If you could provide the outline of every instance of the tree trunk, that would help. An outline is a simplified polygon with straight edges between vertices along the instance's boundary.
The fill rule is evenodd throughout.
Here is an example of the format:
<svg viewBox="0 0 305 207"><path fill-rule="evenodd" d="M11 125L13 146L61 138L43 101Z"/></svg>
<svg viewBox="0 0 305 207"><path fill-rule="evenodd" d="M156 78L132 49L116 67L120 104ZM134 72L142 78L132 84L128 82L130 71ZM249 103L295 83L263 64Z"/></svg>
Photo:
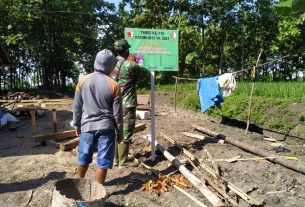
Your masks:
<svg viewBox="0 0 305 207"><path fill-rule="evenodd" d="M200 74L200 76L204 76L205 70L205 53L204 55L205 49L205 35L204 31L205 33L204 17L204 0L201 1L202 6L201 21L201 39L202 43L201 52L202 68L202 74Z"/></svg>
<svg viewBox="0 0 305 207"><path fill-rule="evenodd" d="M3 82L2 84L3 71L5 70L4 66L2 69L0 66L0 93L2 90L2 86Z"/></svg>
<svg viewBox="0 0 305 207"><path fill-rule="evenodd" d="M220 39L219 48L219 52L218 56L219 58L218 73L220 76L223 72L223 66L224 52L224 48L225 32L223 28L221 30Z"/></svg>
<svg viewBox="0 0 305 207"><path fill-rule="evenodd" d="M13 72L12 67L9 68L10 78L10 88L8 88L12 90L13 88Z"/></svg>

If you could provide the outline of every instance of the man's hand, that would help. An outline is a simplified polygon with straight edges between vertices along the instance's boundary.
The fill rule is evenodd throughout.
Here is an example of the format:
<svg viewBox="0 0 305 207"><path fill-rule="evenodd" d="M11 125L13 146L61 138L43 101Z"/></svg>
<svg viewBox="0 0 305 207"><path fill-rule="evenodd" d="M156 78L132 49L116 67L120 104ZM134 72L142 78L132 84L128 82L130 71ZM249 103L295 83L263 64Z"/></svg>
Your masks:
<svg viewBox="0 0 305 207"><path fill-rule="evenodd" d="M135 56L132 54L131 53L128 57L128 60L132 62L136 62Z"/></svg>
<svg viewBox="0 0 305 207"><path fill-rule="evenodd" d="M81 128L77 127L76 130L76 136L80 136L81 132Z"/></svg>

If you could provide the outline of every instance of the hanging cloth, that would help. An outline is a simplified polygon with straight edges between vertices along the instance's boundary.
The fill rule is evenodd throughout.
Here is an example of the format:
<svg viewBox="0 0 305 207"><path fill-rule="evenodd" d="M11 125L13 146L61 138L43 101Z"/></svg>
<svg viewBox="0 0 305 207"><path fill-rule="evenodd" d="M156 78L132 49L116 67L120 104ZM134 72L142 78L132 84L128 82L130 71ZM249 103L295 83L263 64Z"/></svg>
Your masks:
<svg viewBox="0 0 305 207"><path fill-rule="evenodd" d="M217 77L205 78L199 79L198 82L198 86L197 91L200 97L201 111L204 112L210 108L215 105L219 108L221 108L221 103L224 101L221 92L220 88L217 81L218 75Z"/></svg>
<svg viewBox="0 0 305 207"><path fill-rule="evenodd" d="M219 85L223 90L223 96L225 97L230 96L232 91L236 88L236 84L235 75L234 73L226 73L224 74L219 76L217 81Z"/></svg>

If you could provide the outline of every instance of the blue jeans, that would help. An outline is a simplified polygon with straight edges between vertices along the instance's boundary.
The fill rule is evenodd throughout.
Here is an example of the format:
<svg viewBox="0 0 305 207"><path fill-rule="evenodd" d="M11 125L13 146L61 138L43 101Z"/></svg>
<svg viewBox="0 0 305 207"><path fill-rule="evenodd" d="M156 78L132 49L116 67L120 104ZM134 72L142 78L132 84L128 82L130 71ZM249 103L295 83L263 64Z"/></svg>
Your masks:
<svg viewBox="0 0 305 207"><path fill-rule="evenodd" d="M92 158L95 146L97 145L98 152L97 153L97 167L101 169L111 169L113 165L114 154L115 148L115 130L113 129L108 129L106 130L100 130L85 132L81 132L79 145L78 152L78 161L79 165L83 166L87 166L88 165L92 162Z"/></svg>

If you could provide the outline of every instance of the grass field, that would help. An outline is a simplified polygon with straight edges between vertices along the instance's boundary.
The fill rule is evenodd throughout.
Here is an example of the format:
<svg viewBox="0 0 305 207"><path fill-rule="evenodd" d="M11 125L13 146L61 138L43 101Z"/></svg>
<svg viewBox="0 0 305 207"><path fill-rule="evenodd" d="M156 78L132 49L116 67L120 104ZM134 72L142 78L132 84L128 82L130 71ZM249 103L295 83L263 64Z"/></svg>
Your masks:
<svg viewBox="0 0 305 207"><path fill-rule="evenodd" d="M295 103L305 99L305 82L256 82L255 85L252 102L251 119L251 123L278 130L286 133L299 124L305 124L304 120L304 115L290 111L288 106L293 103ZM252 83L250 82L238 82L237 87L233 92L231 96L226 97L221 110L213 108L209 109L205 114L218 117L223 117L245 121L247 120L249 96ZM181 107L200 112L201 110L199 98L196 94L196 81L191 82L180 82L177 88L177 104ZM163 85L157 87L157 90L164 91L174 91L174 85ZM175 102L172 99L172 104Z"/></svg>
<svg viewBox="0 0 305 207"><path fill-rule="evenodd" d="M269 98L277 98L292 99L296 99L300 100L305 98L305 82L255 82L255 89L253 95L254 96L264 97ZM237 82L237 86L232 95L237 95L248 96L250 93L252 82ZM179 92L188 92L186 91L192 92L196 91L196 87L197 83L196 81L190 82L181 81L178 85L177 90ZM157 86L157 90L166 91L174 91L174 84L169 85L165 85Z"/></svg>

